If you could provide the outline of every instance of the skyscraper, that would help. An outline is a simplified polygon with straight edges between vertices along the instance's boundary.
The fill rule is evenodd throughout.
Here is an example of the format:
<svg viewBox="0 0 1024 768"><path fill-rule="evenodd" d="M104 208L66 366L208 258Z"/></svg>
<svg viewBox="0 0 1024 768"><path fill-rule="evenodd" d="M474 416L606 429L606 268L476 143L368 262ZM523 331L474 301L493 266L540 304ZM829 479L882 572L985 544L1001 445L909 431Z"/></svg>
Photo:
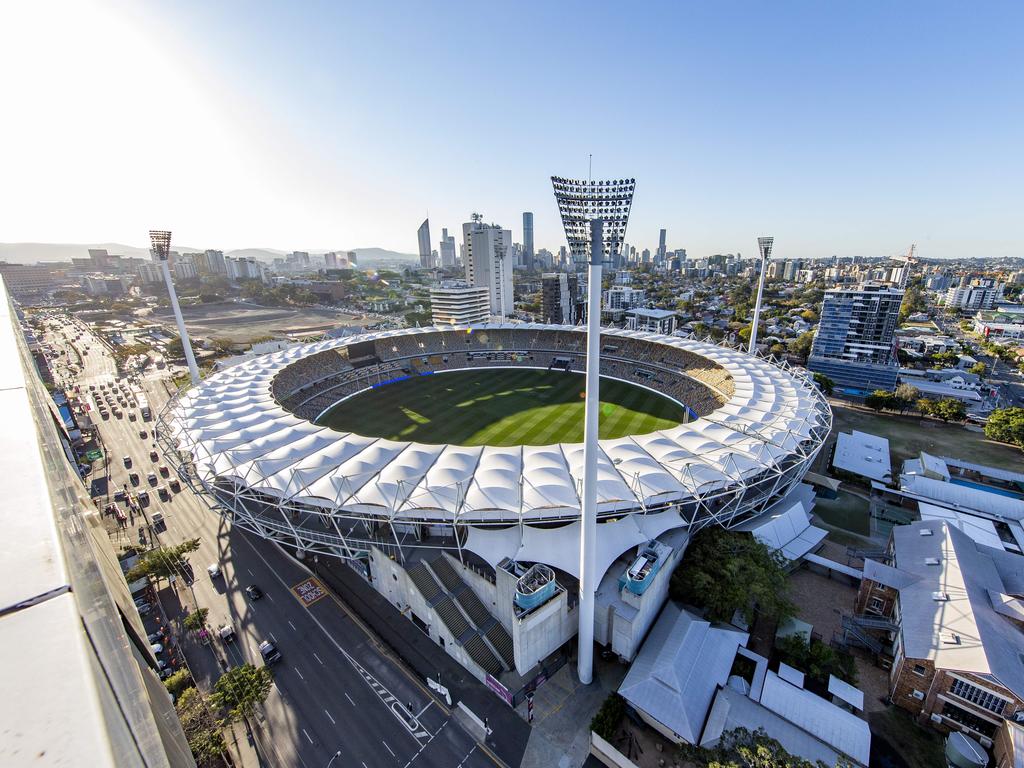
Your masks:
<svg viewBox="0 0 1024 768"><path fill-rule="evenodd" d="M336 252L328 252L324 254L325 264L325 268L330 269L336 269L338 266L338 260Z"/></svg>
<svg viewBox="0 0 1024 768"><path fill-rule="evenodd" d="M895 387L898 370L893 341L904 291L887 285L868 283L854 289L832 289L825 292L819 325L808 362L809 369L827 376L838 385L868 392L877 389L892 391Z"/></svg>
<svg viewBox="0 0 1024 768"><path fill-rule="evenodd" d="M447 228L443 228L440 244L440 266L443 268L450 268L455 267L457 263L456 252L456 246L454 238L448 234Z"/></svg>
<svg viewBox="0 0 1024 768"><path fill-rule="evenodd" d="M433 268L431 250L431 241L429 229L429 219L425 219L419 228L417 232L420 267L424 269L428 269Z"/></svg>
<svg viewBox="0 0 1024 768"><path fill-rule="evenodd" d="M535 268L534 257L534 233L533 212L523 212L523 262L526 269L531 270Z"/></svg>
<svg viewBox="0 0 1024 768"><path fill-rule="evenodd" d="M574 273L558 272L560 273L545 273L542 277L542 318L544 323L575 325L580 318L582 308L579 290L579 283L578 276Z"/></svg>
<svg viewBox="0 0 1024 768"><path fill-rule="evenodd" d="M659 236L659 244L656 256L655 262L658 266L664 264L667 252L666 239L667 233L666 229L661 229Z"/></svg>
<svg viewBox="0 0 1024 768"><path fill-rule="evenodd" d="M510 316L513 311L513 284L512 233L496 224L483 224L480 214L473 214L472 221L463 224L465 271L466 282L472 286L489 288L491 314L500 317Z"/></svg>

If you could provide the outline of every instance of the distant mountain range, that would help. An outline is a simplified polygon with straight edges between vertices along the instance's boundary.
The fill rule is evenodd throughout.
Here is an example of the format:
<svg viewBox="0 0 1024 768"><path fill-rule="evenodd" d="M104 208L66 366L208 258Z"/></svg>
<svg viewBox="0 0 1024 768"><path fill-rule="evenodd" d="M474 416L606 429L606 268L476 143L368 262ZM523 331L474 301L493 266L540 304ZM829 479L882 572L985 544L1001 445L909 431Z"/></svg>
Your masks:
<svg viewBox="0 0 1024 768"><path fill-rule="evenodd" d="M90 248L105 249L110 253L130 257L149 258L149 249L114 243L78 244L50 243L0 243L0 261L29 264L35 263L68 262L73 258L85 258ZM302 249L312 254L321 254L331 250L340 252L355 251L361 266L371 266L377 263L400 261L418 262L418 256L375 247L368 248ZM236 257L249 257L269 263L275 258L286 256L290 251L262 248L243 248L225 251L225 256ZM172 248L179 253L195 252L206 249L177 245Z"/></svg>

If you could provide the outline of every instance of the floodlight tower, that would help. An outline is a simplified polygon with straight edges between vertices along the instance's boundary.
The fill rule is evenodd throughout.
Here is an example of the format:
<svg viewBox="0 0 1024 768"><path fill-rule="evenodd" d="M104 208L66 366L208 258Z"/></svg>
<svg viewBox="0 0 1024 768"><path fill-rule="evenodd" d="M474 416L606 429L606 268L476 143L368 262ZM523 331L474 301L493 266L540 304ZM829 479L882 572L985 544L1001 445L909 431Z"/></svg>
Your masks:
<svg viewBox="0 0 1024 768"><path fill-rule="evenodd" d="M771 254L773 243L773 236L758 237L758 243L761 260L758 289L756 299L753 320L748 349L748 354L754 354L756 350L756 345L763 290L766 278L767 264Z"/></svg>
<svg viewBox="0 0 1024 768"><path fill-rule="evenodd" d="M581 512L578 654L578 675L581 683L590 684L593 678L593 652L595 593L599 576L595 571L597 528L597 476L599 409L601 276L603 264L617 258L624 239L636 180L586 181L552 177L554 192L572 256L577 261L586 261L588 269L587 339L584 450L584 465Z"/></svg>
<svg viewBox="0 0 1024 768"><path fill-rule="evenodd" d="M169 269L168 261L170 252L171 231L150 231L151 245L151 253L153 260L160 263L163 276L167 287L188 367L193 387L201 382L198 369Z"/></svg>

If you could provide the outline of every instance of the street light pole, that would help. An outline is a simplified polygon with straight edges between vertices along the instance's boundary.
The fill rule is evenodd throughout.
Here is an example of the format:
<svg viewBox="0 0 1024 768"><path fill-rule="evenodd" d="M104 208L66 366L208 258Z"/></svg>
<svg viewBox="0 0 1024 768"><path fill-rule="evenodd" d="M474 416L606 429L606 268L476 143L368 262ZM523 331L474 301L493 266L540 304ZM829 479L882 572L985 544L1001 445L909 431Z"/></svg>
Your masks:
<svg viewBox="0 0 1024 768"><path fill-rule="evenodd" d="M331 768L331 766L337 758L341 756L341 752L339 749L331 758L326 767L327 768Z"/></svg>

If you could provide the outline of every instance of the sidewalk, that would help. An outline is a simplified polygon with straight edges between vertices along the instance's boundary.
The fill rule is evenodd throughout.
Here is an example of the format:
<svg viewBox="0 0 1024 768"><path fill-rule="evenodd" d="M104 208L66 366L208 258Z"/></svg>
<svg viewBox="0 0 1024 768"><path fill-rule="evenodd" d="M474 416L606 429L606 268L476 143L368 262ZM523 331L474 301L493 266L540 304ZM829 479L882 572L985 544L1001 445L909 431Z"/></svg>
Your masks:
<svg viewBox="0 0 1024 768"><path fill-rule="evenodd" d="M402 615L356 573L345 564L325 564L322 559L316 569L317 574L371 629L421 680L439 678L451 694L453 706L461 702L482 720L486 718L490 733L486 740L486 747L507 766L519 768L532 729L516 712L480 683Z"/></svg>

